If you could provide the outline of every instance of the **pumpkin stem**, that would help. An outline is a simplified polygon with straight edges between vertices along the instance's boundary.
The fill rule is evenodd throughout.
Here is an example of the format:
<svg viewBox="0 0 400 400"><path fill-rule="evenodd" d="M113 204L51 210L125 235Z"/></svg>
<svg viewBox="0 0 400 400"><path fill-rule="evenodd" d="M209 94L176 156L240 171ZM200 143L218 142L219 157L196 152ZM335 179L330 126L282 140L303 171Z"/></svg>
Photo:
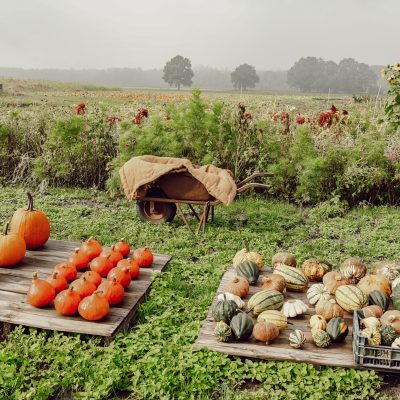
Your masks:
<svg viewBox="0 0 400 400"><path fill-rule="evenodd" d="M7 235L8 232L9 222L6 222L3 229L3 235Z"/></svg>
<svg viewBox="0 0 400 400"><path fill-rule="evenodd" d="M80 248L78 247L74 249L74 253L76 253L77 254L80 250Z"/></svg>
<svg viewBox="0 0 400 400"><path fill-rule="evenodd" d="M27 210L29 211L33 211L34 210L33 205L33 198L30 192L27 192L28 202Z"/></svg>
<svg viewBox="0 0 400 400"><path fill-rule="evenodd" d="M73 292L75 290L73 286L70 286L68 290L69 292Z"/></svg>
<svg viewBox="0 0 400 400"><path fill-rule="evenodd" d="M32 276L32 280L37 280L38 278L38 272L34 272Z"/></svg>
<svg viewBox="0 0 400 400"><path fill-rule="evenodd" d="M55 270L52 275L52 278L55 279L57 278L58 274L57 270L56 272Z"/></svg>
<svg viewBox="0 0 400 400"><path fill-rule="evenodd" d="M388 318L388 321L391 323L395 321L396 317L394 315L390 315Z"/></svg>
<svg viewBox="0 0 400 400"><path fill-rule="evenodd" d="M115 276L112 280L113 284L116 284L117 282L117 280Z"/></svg>

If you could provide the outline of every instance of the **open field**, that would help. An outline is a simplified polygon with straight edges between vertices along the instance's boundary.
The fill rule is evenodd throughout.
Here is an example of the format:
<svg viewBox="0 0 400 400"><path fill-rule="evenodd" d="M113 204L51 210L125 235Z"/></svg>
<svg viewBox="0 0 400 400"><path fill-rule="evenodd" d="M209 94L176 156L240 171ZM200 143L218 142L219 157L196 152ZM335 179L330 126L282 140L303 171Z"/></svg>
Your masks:
<svg viewBox="0 0 400 400"><path fill-rule="evenodd" d="M102 347L98 340L82 336L66 335L18 329L0 343L0 398L9 399L35 398L40 399L61 395L71 398L67 393L74 392L77 398L102 399L132 392L133 398L226 399L265 399L333 398L366 399L375 397L381 378L374 372L326 368L319 369L305 364L245 361L209 351L193 351L192 347L221 277L242 241L246 240L268 260L278 248L291 251L302 261L312 255L327 259L336 265L349 255L359 256L368 262L385 257L397 257L400 251L400 242L397 233L400 228L400 216L397 209L388 207L362 208L344 211L331 204L325 204L313 209L298 209L291 205L255 197L248 197L218 211L215 224L209 227L204 236L194 236L178 221L160 226L144 225L138 221L134 206L121 199L114 201L102 192L93 190L53 189L37 195L37 206L45 211L52 222L52 238L78 241L93 235L108 245L123 236L135 245L146 243L157 252L170 254L174 257L166 273L157 277L147 302L141 306L138 324L130 331L121 335L108 347ZM0 191L0 220L7 220L24 197L24 190L8 188ZM396 385L391 381L391 391L395 394ZM250 392L242 390L252 383Z"/></svg>
<svg viewBox="0 0 400 400"><path fill-rule="evenodd" d="M104 347L98 339L18 328L0 342L0 399L166 399L221 399L225 400L288 399L399 399L399 383L394 379L374 372L335 368L318 368L305 364L244 360L205 350L198 351L192 348L222 276L244 239L268 261L278 249L293 252L300 262L312 256L328 260L336 267L348 256L357 256L369 263L384 258L397 258L400 253L400 214L397 207L400 191L399 139L387 133L385 124L380 123L384 98L366 98L356 103L351 96L323 95L302 96L265 93L197 93L169 91L123 91L111 88L41 82L5 81L5 93L0 94L0 222L8 220L15 209L25 203L24 193L28 188L36 193L36 205L50 217L53 239L79 241L94 235L106 245L124 237L135 246L146 244L157 252L174 256L166 272L155 279L148 301L140 307L138 323L128 332L120 334L110 346ZM271 193L242 197L231 206L218 208L215 221L202 237L191 234L179 220L159 226L140 223L133 205L122 198L118 184L117 168L134 155L146 153L187 157L198 163L210 162L232 169L238 178L256 170L267 170L275 172ZM144 107L150 115L137 122L138 111ZM331 123L321 120L321 114L331 113ZM76 106L85 103L85 111L78 116ZM244 111L237 107L239 102L246 106Z"/></svg>

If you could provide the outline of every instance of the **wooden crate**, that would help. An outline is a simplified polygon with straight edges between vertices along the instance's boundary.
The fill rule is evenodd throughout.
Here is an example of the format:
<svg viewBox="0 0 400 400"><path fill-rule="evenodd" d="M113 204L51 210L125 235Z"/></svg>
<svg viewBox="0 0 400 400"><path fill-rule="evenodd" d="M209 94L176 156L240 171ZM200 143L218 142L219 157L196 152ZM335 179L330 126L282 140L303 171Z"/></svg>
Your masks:
<svg viewBox="0 0 400 400"><path fill-rule="evenodd" d="M83 320L79 315L70 317L62 316L55 311L53 305L38 309L26 303L26 294L31 281L33 271L39 271L39 277L44 278L49 275L56 264L65 261L68 257L79 244L71 242L49 240L43 249L28 252L21 265L11 268L0 268L0 319L4 324L20 325L59 331L94 335L106 337L110 339L120 331L128 327L134 318L140 303L144 301L146 293L150 290L153 274L164 270L171 258L167 255L155 254L152 267L141 269L138 280L134 280L126 290L124 302L117 306L111 308L108 316L101 321L93 322ZM5 331L10 327L7 325Z"/></svg>
<svg viewBox="0 0 400 400"><path fill-rule="evenodd" d="M282 360L311 363L317 365L328 365L332 366L360 368L361 366L355 363L352 348L352 327L353 323L352 314L345 313L344 318L349 327L349 333L344 343L338 344L332 344L329 348L323 349L314 345L308 323L311 315L315 314L315 309L310 305L307 313L302 316L288 319L293 323L280 333L279 337L269 345L256 341L252 338L247 341L233 341L226 343L218 342L213 334L215 323L211 315L212 309L217 300L217 295L224 292L223 289L227 281L236 275L232 267L224 275L212 305L204 322L195 344L196 347L206 347L210 349L230 355L240 356L249 358L253 358L275 360ZM288 345L288 336L294 329L299 329L304 332L306 339L306 343L302 349L294 349ZM301 299L305 304L309 305L306 294L287 291L285 297L288 299ZM250 293L244 300L248 300L253 294L260 290L262 278L272 271L262 271L257 286L251 286Z"/></svg>

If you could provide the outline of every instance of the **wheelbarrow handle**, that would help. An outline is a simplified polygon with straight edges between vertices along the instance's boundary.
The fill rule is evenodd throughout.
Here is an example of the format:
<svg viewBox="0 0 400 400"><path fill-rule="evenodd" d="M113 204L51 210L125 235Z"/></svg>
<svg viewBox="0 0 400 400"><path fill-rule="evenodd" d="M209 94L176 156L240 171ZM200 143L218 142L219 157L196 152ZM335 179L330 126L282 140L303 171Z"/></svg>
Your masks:
<svg viewBox="0 0 400 400"><path fill-rule="evenodd" d="M252 182L254 183L248 183L238 188L237 192L239 193L243 193L253 188L264 189L268 189L272 187L272 185L256 183Z"/></svg>
<svg viewBox="0 0 400 400"><path fill-rule="evenodd" d="M266 172L260 173L262 172L256 172L258 173L254 173L237 184L238 189L239 188L256 178L260 178L271 177L275 175L272 173Z"/></svg>

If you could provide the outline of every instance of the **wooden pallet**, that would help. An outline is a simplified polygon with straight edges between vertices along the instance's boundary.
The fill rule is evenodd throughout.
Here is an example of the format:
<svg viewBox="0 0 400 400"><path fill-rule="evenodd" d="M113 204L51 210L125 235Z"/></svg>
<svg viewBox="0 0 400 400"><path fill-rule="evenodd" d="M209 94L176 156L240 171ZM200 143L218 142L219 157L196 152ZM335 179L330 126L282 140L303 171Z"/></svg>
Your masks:
<svg viewBox="0 0 400 400"><path fill-rule="evenodd" d="M308 323L311 315L315 314L315 309L310 305L307 313L302 316L295 318L290 318L288 321L293 323L280 333L279 337L269 345L256 341L252 338L245 342L233 341L226 343L218 342L213 334L215 323L211 315L213 307L217 300L217 295L224 292L224 287L227 281L236 275L232 267L224 275L213 302L195 344L196 347L206 347L210 349L230 355L261 359L276 360L282 360L311 363L317 365L326 365L342 367L362 368L363 367L355 363L352 348L352 314L345 313L344 318L349 327L349 333L344 343L340 344L332 344L329 348L323 349L316 347L313 343L310 329ZM288 341L289 334L295 329L299 329L304 332L306 339L306 343L302 349L294 349L289 346ZM287 291L285 295L287 299L301 299L305 304L309 305L306 294ZM260 275L258 286L251 286L250 293L244 300L248 300L253 294L260 290L262 277L267 275L267 271L263 271Z"/></svg>
<svg viewBox="0 0 400 400"><path fill-rule="evenodd" d="M79 316L65 317L57 313L52 304L45 308L36 308L26 303L26 294L31 281L33 271L39 271L39 277L44 278L49 275L56 264L66 260L67 258L79 244L71 242L49 240L43 249L32 251L28 251L23 261L19 266L11 268L0 268L0 319L4 324L4 330L8 331L11 325L21 325L59 331L101 336L111 339L120 331L127 328L133 320L140 304L144 299L149 290L154 273L163 271L170 260L171 256L155 254L152 267L141 269L138 280L134 280L126 290L124 302L117 306L111 308L108 316L103 320L96 322L85 321Z"/></svg>

